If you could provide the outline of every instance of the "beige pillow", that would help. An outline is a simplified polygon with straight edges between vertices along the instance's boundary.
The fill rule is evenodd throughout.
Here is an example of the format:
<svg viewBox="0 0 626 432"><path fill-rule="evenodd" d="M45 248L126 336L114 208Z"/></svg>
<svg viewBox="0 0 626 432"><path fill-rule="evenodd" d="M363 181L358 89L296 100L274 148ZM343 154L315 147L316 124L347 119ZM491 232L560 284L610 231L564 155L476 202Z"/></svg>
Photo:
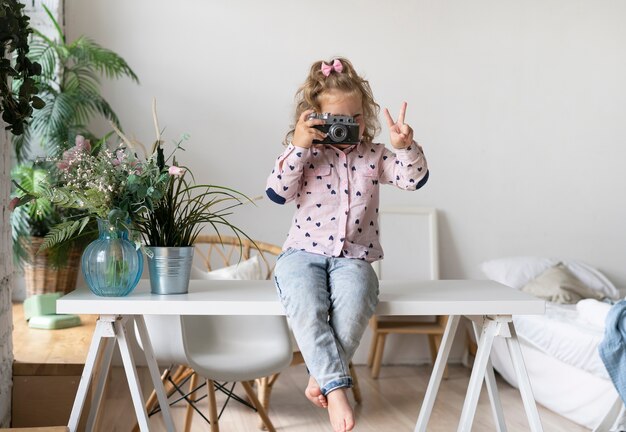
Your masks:
<svg viewBox="0 0 626 432"><path fill-rule="evenodd" d="M546 270L523 287L522 291L543 299L553 302L565 304L574 304L583 298L601 299L605 297L601 292L593 290L585 285L575 276L561 263Z"/></svg>

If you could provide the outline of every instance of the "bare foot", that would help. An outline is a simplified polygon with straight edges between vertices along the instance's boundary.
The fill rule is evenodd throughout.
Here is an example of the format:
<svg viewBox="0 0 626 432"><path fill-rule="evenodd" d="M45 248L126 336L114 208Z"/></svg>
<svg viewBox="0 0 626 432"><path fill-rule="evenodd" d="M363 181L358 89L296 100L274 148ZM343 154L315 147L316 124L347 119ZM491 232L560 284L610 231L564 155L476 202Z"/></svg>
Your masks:
<svg viewBox="0 0 626 432"><path fill-rule="evenodd" d="M331 424L334 432L342 432L351 431L354 427L355 423L352 408L348 400L346 388L339 388L327 394L328 406L328 410Z"/></svg>
<svg viewBox="0 0 626 432"><path fill-rule="evenodd" d="M310 377L307 387L305 390L305 394L308 399L315 405L321 408L328 408L327 398L323 395L319 386L315 379L312 377Z"/></svg>

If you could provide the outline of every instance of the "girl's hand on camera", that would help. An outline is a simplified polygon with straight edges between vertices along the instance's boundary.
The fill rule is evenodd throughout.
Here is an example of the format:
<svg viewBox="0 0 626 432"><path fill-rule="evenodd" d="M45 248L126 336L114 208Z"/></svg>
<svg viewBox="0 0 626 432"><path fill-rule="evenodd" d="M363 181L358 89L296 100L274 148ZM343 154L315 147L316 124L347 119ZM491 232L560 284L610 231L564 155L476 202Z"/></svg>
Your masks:
<svg viewBox="0 0 626 432"><path fill-rule="evenodd" d="M323 125L325 122L321 119L314 119L308 120L308 116L315 111L311 109L305 111L301 114L295 127L292 143L294 146L309 149L312 145L314 140L322 140L326 137L325 133L315 128L316 125Z"/></svg>
<svg viewBox="0 0 626 432"><path fill-rule="evenodd" d="M411 145L413 141L413 131L411 127L404 123L405 116L407 105L406 101L402 105L399 116L397 121L394 121L386 107L384 111L387 122L390 132L390 137L392 146L397 149L404 149Z"/></svg>

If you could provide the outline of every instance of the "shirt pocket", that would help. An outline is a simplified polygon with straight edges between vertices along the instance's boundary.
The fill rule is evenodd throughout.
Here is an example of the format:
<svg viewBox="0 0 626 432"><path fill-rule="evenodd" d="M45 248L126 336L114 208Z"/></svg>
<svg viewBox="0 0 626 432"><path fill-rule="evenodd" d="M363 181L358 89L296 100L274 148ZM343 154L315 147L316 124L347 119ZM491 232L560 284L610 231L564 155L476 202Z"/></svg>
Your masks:
<svg viewBox="0 0 626 432"><path fill-rule="evenodd" d="M314 168L305 168L304 175L303 192L309 195L314 194L318 194L322 192L330 192L333 187L330 165L321 165Z"/></svg>
<svg viewBox="0 0 626 432"><path fill-rule="evenodd" d="M354 192L353 199L358 200L367 200L371 199L374 191L378 188L379 178L379 173L374 170L368 170L356 174L354 180Z"/></svg>

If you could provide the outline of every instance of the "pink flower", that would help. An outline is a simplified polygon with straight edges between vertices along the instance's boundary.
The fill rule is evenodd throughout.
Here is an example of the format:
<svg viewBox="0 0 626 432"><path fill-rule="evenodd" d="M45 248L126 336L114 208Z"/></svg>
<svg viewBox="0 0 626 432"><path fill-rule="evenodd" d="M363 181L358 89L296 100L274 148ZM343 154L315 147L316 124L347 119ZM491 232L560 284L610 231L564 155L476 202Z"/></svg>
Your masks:
<svg viewBox="0 0 626 432"><path fill-rule="evenodd" d="M20 203L20 198L18 197L14 197L9 203L9 211L13 211Z"/></svg>
<svg viewBox="0 0 626 432"><path fill-rule="evenodd" d="M185 171L186 170L182 168L177 166L170 166L168 170L168 173L173 176L180 176L184 175Z"/></svg>
<svg viewBox="0 0 626 432"><path fill-rule="evenodd" d="M75 154L76 150L75 148L71 148L71 149L64 151L62 159L66 162L70 162L71 160L75 158Z"/></svg>
<svg viewBox="0 0 626 432"><path fill-rule="evenodd" d="M66 171L69 167L69 164L67 162L63 161L57 163L57 168L64 171L65 169Z"/></svg>
<svg viewBox="0 0 626 432"><path fill-rule="evenodd" d="M77 135L75 141L75 147L79 150L88 153L91 151L91 147L90 142L87 138L86 140L82 135Z"/></svg>

